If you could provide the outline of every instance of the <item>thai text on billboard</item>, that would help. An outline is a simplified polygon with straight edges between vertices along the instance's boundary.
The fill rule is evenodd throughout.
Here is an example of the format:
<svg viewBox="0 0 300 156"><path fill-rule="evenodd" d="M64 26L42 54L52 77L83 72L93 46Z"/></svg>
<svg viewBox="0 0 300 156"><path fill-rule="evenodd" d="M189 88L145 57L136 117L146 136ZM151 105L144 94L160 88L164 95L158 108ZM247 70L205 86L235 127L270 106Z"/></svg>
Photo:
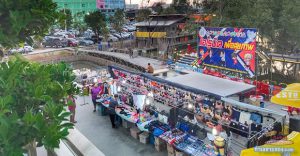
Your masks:
<svg viewBox="0 0 300 156"><path fill-rule="evenodd" d="M200 27L197 35L198 37L198 64L224 69L229 69L243 73L252 77L254 76L256 63L255 57L256 57L255 53L256 49L256 29L250 28L222 28L204 27Z"/></svg>

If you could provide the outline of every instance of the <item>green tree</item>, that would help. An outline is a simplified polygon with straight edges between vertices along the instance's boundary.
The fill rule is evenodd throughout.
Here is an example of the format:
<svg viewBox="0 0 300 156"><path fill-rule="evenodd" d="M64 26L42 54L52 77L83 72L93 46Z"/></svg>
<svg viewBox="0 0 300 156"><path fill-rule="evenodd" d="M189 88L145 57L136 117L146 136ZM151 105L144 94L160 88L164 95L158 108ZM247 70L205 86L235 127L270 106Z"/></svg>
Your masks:
<svg viewBox="0 0 300 156"><path fill-rule="evenodd" d="M115 16L111 16L110 21L112 26L116 31L116 32L120 34L121 38L121 47L123 47L123 40L122 38L123 26L125 23L125 15L123 10L119 9L117 9L114 15Z"/></svg>
<svg viewBox="0 0 300 156"><path fill-rule="evenodd" d="M57 5L51 0L37 0L33 2L29 0L0 0L0 44L4 47L12 47L17 45L22 42L27 42L29 45L33 42L31 36L43 36L45 32L47 32L49 27L53 24L57 16L57 11L56 13Z"/></svg>
<svg viewBox="0 0 300 156"><path fill-rule="evenodd" d="M70 67L64 63L44 65L36 63L30 63L18 57L12 59L7 63L0 63L0 111L0 155L21 156L28 150L29 155L36 155L35 147L43 145L47 150L51 151L55 148L58 148L60 140L65 138L68 134L68 129L72 128L73 124L69 123L67 117L71 114L65 111L64 106L65 106L64 99L68 95L74 95L78 93L78 90L73 83L75 77Z"/></svg>
<svg viewBox="0 0 300 156"><path fill-rule="evenodd" d="M151 17L149 17L151 14L151 10L147 9L139 9L137 13L136 20L139 22L147 20Z"/></svg>
<svg viewBox="0 0 300 156"><path fill-rule="evenodd" d="M87 25L87 26L91 27L97 37L97 41L98 43L98 38L101 32L102 34L103 30L104 29L108 26L106 26L105 16L99 11L95 11L89 14L85 15L84 20Z"/></svg>
<svg viewBox="0 0 300 156"><path fill-rule="evenodd" d="M84 19L84 14L85 16L84 12L79 12L75 14L73 18L74 19L73 22L73 28L79 31L80 35L81 34L87 29L87 26L83 19Z"/></svg>
<svg viewBox="0 0 300 156"><path fill-rule="evenodd" d="M72 15L71 10L67 9L62 9L64 10L60 10L59 13L58 23L61 29L70 29L73 23L73 19Z"/></svg>
<svg viewBox="0 0 300 156"><path fill-rule="evenodd" d="M157 14L161 14L162 13L164 9L162 5L163 5L163 4L159 2L157 3L153 6L152 5L153 12L154 10Z"/></svg>
<svg viewBox="0 0 300 156"><path fill-rule="evenodd" d="M177 13L174 7L172 6L168 7L167 8L163 10L161 14L166 15L172 14L176 14Z"/></svg>

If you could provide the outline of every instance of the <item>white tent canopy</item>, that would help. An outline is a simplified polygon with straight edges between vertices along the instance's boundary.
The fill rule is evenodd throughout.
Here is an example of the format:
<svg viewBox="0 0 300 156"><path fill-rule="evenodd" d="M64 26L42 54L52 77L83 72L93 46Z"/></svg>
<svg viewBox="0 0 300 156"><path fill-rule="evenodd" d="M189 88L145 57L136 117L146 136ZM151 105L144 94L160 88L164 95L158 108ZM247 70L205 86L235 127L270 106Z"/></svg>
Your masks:
<svg viewBox="0 0 300 156"><path fill-rule="evenodd" d="M254 88L255 88L255 86L240 82L238 82L221 78L216 77L204 74L196 73L190 73L188 74L182 75L174 77L168 78L166 80L179 84L183 85L197 89L223 97L227 97L236 94L248 91Z"/></svg>

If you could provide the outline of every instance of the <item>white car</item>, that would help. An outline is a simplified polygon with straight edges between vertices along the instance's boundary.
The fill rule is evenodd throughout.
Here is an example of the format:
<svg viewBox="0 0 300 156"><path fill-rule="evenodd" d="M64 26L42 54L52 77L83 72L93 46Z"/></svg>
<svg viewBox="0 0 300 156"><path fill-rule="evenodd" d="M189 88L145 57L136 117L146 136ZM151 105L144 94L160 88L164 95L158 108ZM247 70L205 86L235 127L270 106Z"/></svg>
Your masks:
<svg viewBox="0 0 300 156"><path fill-rule="evenodd" d="M107 39L107 41L114 42L118 41L119 39L116 37L110 34Z"/></svg>
<svg viewBox="0 0 300 156"><path fill-rule="evenodd" d="M35 49L33 47L26 45L26 46L19 48L17 51L21 53L31 52Z"/></svg>

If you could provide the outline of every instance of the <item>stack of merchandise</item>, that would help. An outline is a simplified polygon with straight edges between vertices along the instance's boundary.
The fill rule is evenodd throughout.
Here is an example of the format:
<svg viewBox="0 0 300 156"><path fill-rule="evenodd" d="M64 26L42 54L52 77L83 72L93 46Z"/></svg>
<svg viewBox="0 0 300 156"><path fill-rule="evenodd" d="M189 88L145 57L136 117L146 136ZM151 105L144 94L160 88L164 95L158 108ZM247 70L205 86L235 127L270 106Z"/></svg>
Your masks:
<svg viewBox="0 0 300 156"><path fill-rule="evenodd" d="M177 141L183 140L185 136L186 137L187 135L188 134L181 131L178 129L174 129L169 131L168 131L159 136L162 139L168 143L171 144L175 143Z"/></svg>
<svg viewBox="0 0 300 156"><path fill-rule="evenodd" d="M185 139L183 141L177 142L174 144L176 148L190 155L195 156L215 156L214 150L212 146L209 145L204 143L204 142L197 138L189 135L190 136L185 137Z"/></svg>

